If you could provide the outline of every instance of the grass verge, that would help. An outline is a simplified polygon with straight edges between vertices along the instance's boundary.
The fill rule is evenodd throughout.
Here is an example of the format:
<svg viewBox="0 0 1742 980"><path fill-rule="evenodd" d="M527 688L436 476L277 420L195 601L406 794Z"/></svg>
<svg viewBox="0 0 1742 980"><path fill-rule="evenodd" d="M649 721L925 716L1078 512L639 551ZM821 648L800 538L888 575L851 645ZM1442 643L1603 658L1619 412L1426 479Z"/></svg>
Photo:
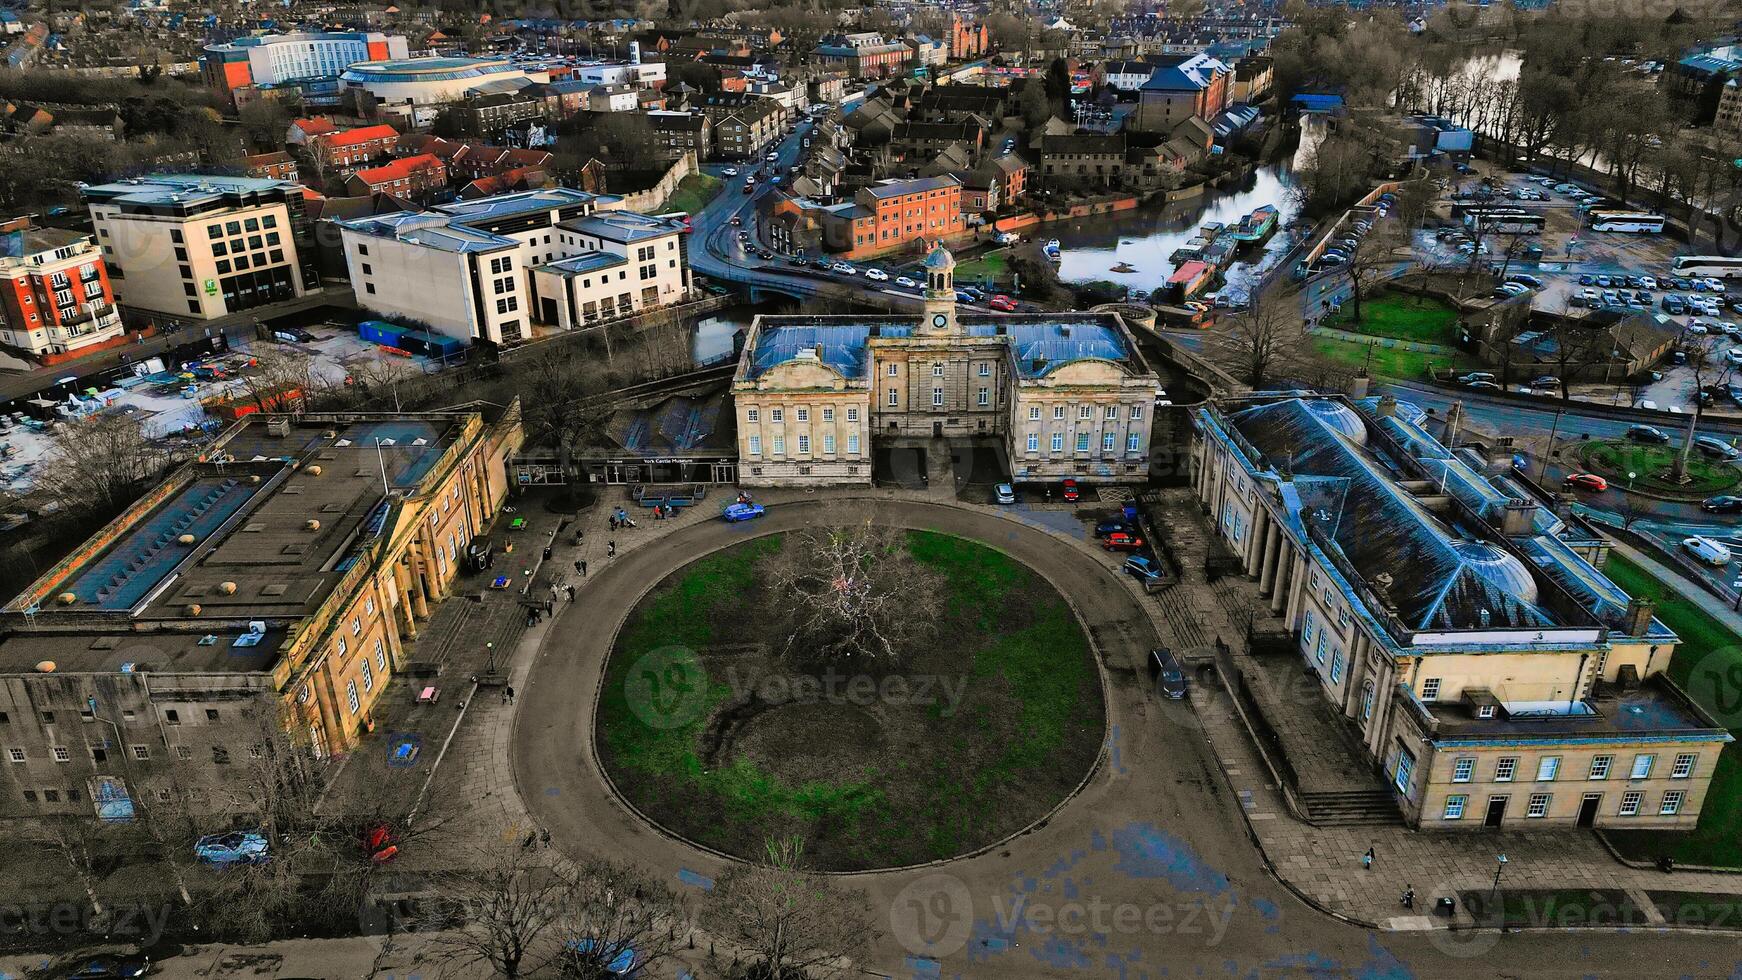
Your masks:
<svg viewBox="0 0 1742 980"><path fill-rule="evenodd" d="M1449 369L1459 371L1480 367L1475 359L1461 352L1454 354L1433 354L1379 346L1380 345L1323 338L1313 338L1313 346L1318 354L1338 363L1352 367L1368 366L1371 374L1375 376L1418 380L1427 377L1429 366L1442 371Z"/></svg>
<svg viewBox="0 0 1742 980"><path fill-rule="evenodd" d="M720 179L704 173L694 173L681 180L677 188L660 207L655 210L656 214L683 211L693 216L701 211L724 188L724 182Z"/></svg>
<svg viewBox="0 0 1742 980"><path fill-rule="evenodd" d="M1364 298L1361 305L1362 319L1354 320L1354 303L1347 302L1324 322L1326 326L1346 331L1404 340L1448 345L1455 342L1458 310L1436 298L1386 290Z"/></svg>
<svg viewBox="0 0 1742 980"><path fill-rule="evenodd" d="M1693 499L1719 494L1742 483L1742 470L1731 464L1711 461L1696 452L1690 455L1687 471L1691 481L1685 484L1669 481L1667 474L1679 452L1679 447L1638 443L1616 440L1606 440L1579 444L1577 450L1580 459L1589 467L1617 484L1626 485L1629 473L1634 473L1633 486L1654 492Z"/></svg>

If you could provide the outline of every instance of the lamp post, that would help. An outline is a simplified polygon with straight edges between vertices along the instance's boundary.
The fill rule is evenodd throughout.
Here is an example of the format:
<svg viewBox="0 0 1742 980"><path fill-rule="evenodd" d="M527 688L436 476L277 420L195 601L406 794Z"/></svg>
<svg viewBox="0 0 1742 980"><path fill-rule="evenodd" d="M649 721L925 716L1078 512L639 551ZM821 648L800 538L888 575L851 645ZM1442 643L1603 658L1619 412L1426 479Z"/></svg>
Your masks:
<svg viewBox="0 0 1742 980"><path fill-rule="evenodd" d="M1627 492L1630 496L1632 490L1633 482L1636 478L1636 472L1630 470L1627 474Z"/></svg>
<svg viewBox="0 0 1742 980"><path fill-rule="evenodd" d="M1489 905L1492 906L1501 878L1503 871L1509 861L1504 853L1497 855L1497 860L1496 869L1491 888L1489 899Z"/></svg>

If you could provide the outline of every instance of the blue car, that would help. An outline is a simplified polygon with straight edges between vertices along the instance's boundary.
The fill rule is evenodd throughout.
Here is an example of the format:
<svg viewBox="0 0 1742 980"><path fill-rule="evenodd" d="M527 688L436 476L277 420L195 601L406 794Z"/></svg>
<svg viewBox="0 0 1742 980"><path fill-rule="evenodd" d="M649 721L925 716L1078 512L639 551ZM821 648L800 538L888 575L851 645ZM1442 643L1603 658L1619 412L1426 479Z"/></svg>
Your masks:
<svg viewBox="0 0 1742 980"><path fill-rule="evenodd" d="M589 939L570 940L564 944L564 964L568 972L588 976L601 967L608 975L627 977L635 976L642 966L640 954L631 946L624 945L615 949L608 947L596 950L601 944L601 940Z"/></svg>
<svg viewBox="0 0 1742 980"><path fill-rule="evenodd" d="M762 505L754 503L738 502L726 506L721 517L728 523L735 523L750 520L764 515L765 509Z"/></svg>
<svg viewBox="0 0 1742 980"><path fill-rule="evenodd" d="M269 858L269 843L266 837L258 832L238 831L222 834L208 835L200 838L195 845L196 858L207 863L221 865L262 863Z"/></svg>

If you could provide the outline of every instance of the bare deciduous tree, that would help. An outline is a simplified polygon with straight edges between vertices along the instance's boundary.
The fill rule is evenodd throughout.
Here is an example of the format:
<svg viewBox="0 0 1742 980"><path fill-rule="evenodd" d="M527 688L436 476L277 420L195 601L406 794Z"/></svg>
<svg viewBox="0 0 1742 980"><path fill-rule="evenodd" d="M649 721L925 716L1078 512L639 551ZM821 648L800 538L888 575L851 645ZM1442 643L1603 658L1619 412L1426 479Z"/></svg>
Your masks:
<svg viewBox="0 0 1742 980"><path fill-rule="evenodd" d="M611 980L626 971L614 968L629 963L637 976L661 973L658 965L672 957L689 928L682 901L669 887L629 866L605 860L591 860L574 870L563 923L565 934L578 940L560 951L563 974L588 980Z"/></svg>
<svg viewBox="0 0 1742 980"><path fill-rule="evenodd" d="M482 970L512 980L554 960L560 949L560 925L566 916L572 889L570 882L538 858L543 853L514 843L504 843L477 854L472 866L439 874L445 893L460 909L464 923L461 929L440 933L432 945L432 953L447 971L459 976L477 976Z"/></svg>
<svg viewBox="0 0 1742 980"><path fill-rule="evenodd" d="M858 525L824 528L793 535L777 555L769 559L772 593L783 598L784 614L779 633L785 637L784 655L803 662L857 662L889 665L932 634L941 610L941 575L911 555L904 531L868 523Z"/></svg>
<svg viewBox="0 0 1742 980"><path fill-rule="evenodd" d="M113 509L134 499L145 482L156 474L168 459L148 442L138 421L126 415L103 413L61 426L48 456L40 484L51 493L69 510L82 511L92 508Z"/></svg>
<svg viewBox="0 0 1742 980"><path fill-rule="evenodd" d="M1260 388L1273 377L1278 367L1303 349L1307 340L1299 314L1281 305L1258 300L1249 309L1230 318L1226 349L1236 362L1235 373L1254 389Z"/></svg>
<svg viewBox="0 0 1742 980"><path fill-rule="evenodd" d="M792 980L845 975L852 959L862 954L871 922L864 893L837 888L829 879L808 873L803 866L803 840L792 838L768 842L763 865L736 865L719 878L704 914L704 923L720 937L751 952L757 960L748 975L769 980Z"/></svg>
<svg viewBox="0 0 1742 980"><path fill-rule="evenodd" d="M517 366L525 422L531 442L550 447L569 459L578 450L597 442L609 413L596 397L607 387L603 370L574 351L565 349L539 353Z"/></svg>

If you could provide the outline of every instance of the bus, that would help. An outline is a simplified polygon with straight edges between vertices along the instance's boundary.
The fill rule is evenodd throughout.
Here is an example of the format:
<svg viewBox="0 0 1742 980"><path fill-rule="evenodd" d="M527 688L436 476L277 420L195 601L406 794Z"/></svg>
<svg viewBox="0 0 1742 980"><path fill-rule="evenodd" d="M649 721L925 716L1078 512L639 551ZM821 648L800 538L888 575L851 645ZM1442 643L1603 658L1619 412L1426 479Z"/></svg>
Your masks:
<svg viewBox="0 0 1742 980"><path fill-rule="evenodd" d="M1742 257L1712 256L1676 256L1672 262L1671 274L1680 277L1690 277L1729 278L1742 277Z"/></svg>
<svg viewBox="0 0 1742 980"><path fill-rule="evenodd" d="M1662 215L1640 212L1604 211L1594 211L1590 214L1592 231L1653 234L1659 234L1664 231L1665 219Z"/></svg>
<svg viewBox="0 0 1742 980"><path fill-rule="evenodd" d="M1512 235L1541 235L1545 229L1545 219L1542 215L1521 211L1496 210L1466 214L1465 225L1473 231Z"/></svg>

